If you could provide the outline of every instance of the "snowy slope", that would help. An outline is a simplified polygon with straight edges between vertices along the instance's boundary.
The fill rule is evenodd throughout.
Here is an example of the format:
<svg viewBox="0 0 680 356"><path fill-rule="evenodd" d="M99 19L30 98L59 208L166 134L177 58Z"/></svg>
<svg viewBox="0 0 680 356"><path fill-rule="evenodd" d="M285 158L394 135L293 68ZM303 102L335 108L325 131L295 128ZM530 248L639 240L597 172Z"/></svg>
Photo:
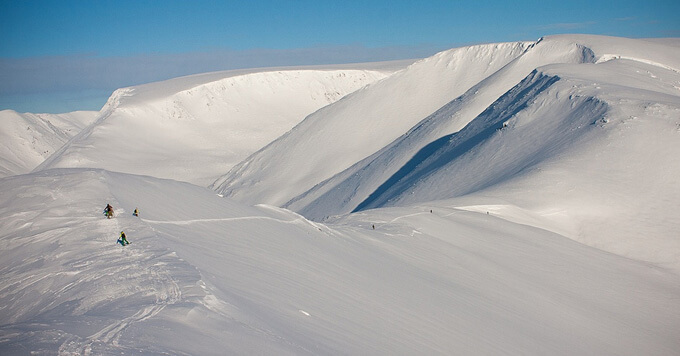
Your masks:
<svg viewBox="0 0 680 356"><path fill-rule="evenodd" d="M98 112L84 111L61 114L42 114L20 113L10 110L2 110L0 114L0 177L4 177L17 174L28 173L61 147L65 143L86 126L95 120Z"/></svg>
<svg viewBox="0 0 680 356"><path fill-rule="evenodd" d="M328 215L335 215L352 211L407 163L415 161L430 153L422 149L444 136L459 131L501 96L538 67L553 63L589 63L595 61L593 51L578 43L571 37L559 37L544 39L532 45L520 56L445 105L380 150L349 168L288 202L284 206L302 213L308 217L318 219Z"/></svg>
<svg viewBox="0 0 680 356"><path fill-rule="evenodd" d="M577 77L584 71L562 66L545 68L545 73L537 73L514 90L525 97L517 98L512 91L504 99L513 105L508 106L501 100L460 132L446 137L428 149L428 158L411 163L361 204L358 209L382 206L398 206L462 196L493 198L502 205L520 206L540 218L543 224L576 240L620 255L663 265L680 271L680 240L677 233L680 226L680 220L675 213L680 196L677 180L680 170L677 158L680 153L680 98L673 87L662 81L650 80L648 90L641 90L644 77L653 78L655 74L680 83L680 75L671 75L660 69L638 64L617 61L604 64L597 68L598 82L591 82L597 76ZM637 83L633 88L626 85L631 77Z"/></svg>
<svg viewBox="0 0 680 356"><path fill-rule="evenodd" d="M331 354L523 354L674 355L678 348L680 277L660 268L593 249L551 232L485 214L441 206L431 212L424 207L381 209L357 213L325 225L311 222L292 212L268 206L248 207L218 197L209 190L181 182L88 169L46 171L0 179L0 241L0 352L4 355L37 354L89 355L246 354L308 355ZM107 201L116 208L116 218L107 221L100 212ZM123 229L132 244L123 248L114 241ZM135 206L141 210L140 218L130 215Z"/></svg>
<svg viewBox="0 0 680 356"><path fill-rule="evenodd" d="M61 167L93 167L188 181L206 186L235 164L287 131L309 114L360 88L385 77L408 63L402 62L377 64L311 68L266 69L219 72L186 77L134 87L119 89L109 100L96 124L42 164L38 169Z"/></svg>
<svg viewBox="0 0 680 356"><path fill-rule="evenodd" d="M366 168L335 187L335 191L301 210L302 214L322 216L346 212L386 206L399 206L464 196L481 201L490 198L502 207L509 207L509 220L517 207L534 216L533 225L542 226L589 245L628 257L663 265L680 272L680 219L674 212L680 199L680 187L677 182L680 170L677 158L680 154L680 70L680 48L654 45L642 45L624 47L639 50L638 57L619 46L604 53L624 53L615 55L598 55L598 64L576 65L555 65L542 67L502 97L460 131L432 142L415 155L388 179L367 183L363 177L376 176L370 165L378 166L378 174L385 170L378 160L362 166ZM606 43L600 39L581 38L595 42L591 47L602 53ZM368 194L360 195L354 192L366 192L366 184L376 188ZM343 212L332 209L344 202ZM396 154L387 149L383 155L389 157Z"/></svg>
<svg viewBox="0 0 680 356"><path fill-rule="evenodd" d="M217 191L241 201L253 204L264 203L281 206L289 200L380 149L407 131L415 124L522 54L533 44L528 42L481 45L449 50L418 62L380 82L356 92L306 118L302 123L263 149L242 162L213 184ZM286 184L280 184L283 177Z"/></svg>
<svg viewBox="0 0 680 356"><path fill-rule="evenodd" d="M512 56L503 57L509 62L482 71L479 67L457 66L442 66L438 60L452 56L464 63L498 63L494 56L504 53L511 44L490 45L451 50L415 64L406 71L315 113L294 130L240 164L213 185L219 192L248 203L264 202L288 207L316 217L351 211L414 156L420 149L442 137L460 130L502 95L537 68L554 63L576 63L589 64L609 58L634 57L650 63L672 63L677 60L677 47L655 42L598 36L563 35L544 38L535 43L522 43L522 51L514 51ZM374 100L364 102L360 99L374 94L383 98L377 106ZM322 204L311 203L324 194L329 194ZM397 87L402 90L380 90L386 86ZM403 88L418 88L418 94ZM285 177L285 187L281 187L280 177ZM336 170L342 167L350 168L343 172ZM418 115L411 115L416 109L421 110ZM467 78L462 84L457 80Z"/></svg>
<svg viewBox="0 0 680 356"><path fill-rule="evenodd" d="M287 202L284 206L315 220L351 212L388 206L402 206L470 195L495 198L493 205L509 206L509 211L521 210L534 217L532 222L586 244L628 257L662 265L680 272L680 220L675 213L680 193L675 177L680 175L678 134L680 126L680 48L669 42L622 39L597 36L555 36L541 40L516 59L431 115L381 150ZM300 173L310 180L323 178L319 173L283 170L288 187L279 183L275 201L280 203L282 195L300 189ZM252 172L254 185L235 186L236 191L224 190L238 199L259 195L268 177L260 177L266 170ZM283 155L276 160L279 165L292 161L294 165L307 160L306 156ZM251 159L259 166L272 167L264 150ZM375 142L352 147L359 152ZM315 154L327 148L308 149Z"/></svg>

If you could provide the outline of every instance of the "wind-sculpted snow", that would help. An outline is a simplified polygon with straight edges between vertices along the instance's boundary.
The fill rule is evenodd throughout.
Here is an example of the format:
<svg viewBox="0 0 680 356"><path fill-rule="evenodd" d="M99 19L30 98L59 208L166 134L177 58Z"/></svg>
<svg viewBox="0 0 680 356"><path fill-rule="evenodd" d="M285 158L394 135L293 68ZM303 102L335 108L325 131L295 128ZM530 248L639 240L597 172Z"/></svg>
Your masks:
<svg viewBox="0 0 680 356"><path fill-rule="evenodd" d="M358 211L385 205L390 201L396 199L403 194L409 194L413 188L423 180L427 179L429 175L437 173L453 161L465 155L474 155L478 146L497 135L508 125L508 121L524 109L542 93L558 80L558 77L550 77L534 72L524 81L510 91L459 132L445 136L429 144L423 148L408 162L403 166L354 209ZM508 179L507 175L525 168L526 163L509 170L498 164L489 164L487 169L497 171L489 173L487 177L477 173L473 179L461 180L453 177L453 184L448 184L441 189L435 197L423 197L425 201L438 200L467 194L493 184L486 180L503 181ZM603 110L598 110L594 107L588 107L585 111L591 110L594 115L601 115Z"/></svg>
<svg viewBox="0 0 680 356"><path fill-rule="evenodd" d="M532 95L519 111L510 106L518 103L511 90L505 98L510 99L508 105L501 99L464 129L441 140L441 145L429 151L422 159L417 157L364 201L357 209L406 205L469 195L489 197L528 208L555 225L553 229L581 242L618 254L663 265L680 271L680 241L677 236L680 219L666 212L674 211L680 192L673 177L680 174L680 166L673 163L680 152L678 137L680 123L680 93L671 83L680 83L680 75L661 68L621 61L604 63L593 73L585 73L576 66L555 66L544 69L548 75L563 77L554 84Z"/></svg>
<svg viewBox="0 0 680 356"><path fill-rule="evenodd" d="M523 354L674 355L680 346L676 331L680 323L677 297L680 293L680 277L662 269L591 248L554 233L499 218L476 210L484 207L442 205L362 211L326 224L314 223L293 212L270 206L246 207L217 196L209 190L181 182L95 170L49 170L0 180L0 285L0 354L5 355L40 354L82 355L255 354L298 355L341 354ZM107 220L101 212L107 202L114 206L116 217ZM122 229L132 243L124 247L115 242ZM141 212L139 217L130 215L135 206Z"/></svg>
<svg viewBox="0 0 680 356"><path fill-rule="evenodd" d="M325 216L344 213L349 206L356 211L387 206L402 206L467 196L472 200L491 200L494 204L523 206L535 217L532 224L545 227L587 244L621 255L664 265L680 271L680 241L677 236L680 220L668 211L675 211L680 192L673 177L680 174L680 167L673 162L680 152L677 136L680 131L680 97L673 83L680 83L680 75L664 73L665 69L635 62L618 61L599 64L586 73L577 65L543 67L544 73L535 73L492 105L463 129L434 141L423 148L390 177L383 180L360 203L356 200L366 188L355 183L375 174L380 160L376 159L356 170L344 181L300 211L305 215L321 219ZM382 156L394 155L393 151L386 150Z"/></svg>
<svg viewBox="0 0 680 356"><path fill-rule="evenodd" d="M397 139L377 152L340 173L287 202L284 206L300 212L311 219L319 219L327 216L351 212L380 186L385 187L387 179L394 180L403 165L425 158L429 151L424 148L443 141L442 137L459 131L472 120L486 110L500 97L539 66L552 63L592 63L595 59L591 50L568 39L556 39L548 41L540 41L522 55L441 108L423 120Z"/></svg>

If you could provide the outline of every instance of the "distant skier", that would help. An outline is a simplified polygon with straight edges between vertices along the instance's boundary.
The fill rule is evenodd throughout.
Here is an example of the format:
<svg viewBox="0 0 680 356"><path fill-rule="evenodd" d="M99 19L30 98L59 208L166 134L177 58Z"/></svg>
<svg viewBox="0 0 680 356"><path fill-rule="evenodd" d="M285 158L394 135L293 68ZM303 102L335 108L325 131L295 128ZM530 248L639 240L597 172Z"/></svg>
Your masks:
<svg viewBox="0 0 680 356"><path fill-rule="evenodd" d="M122 231L121 230L120 237L120 241L121 245L126 246L126 245L130 244L126 237L125 233Z"/></svg>
<svg viewBox="0 0 680 356"><path fill-rule="evenodd" d="M104 215L106 215L107 219L111 219L109 218L113 217L113 209L111 205L109 204L107 204L106 208L104 210Z"/></svg>
<svg viewBox="0 0 680 356"><path fill-rule="evenodd" d="M139 216L139 212L137 208L136 207L133 213L133 217L134 216L138 217Z"/></svg>

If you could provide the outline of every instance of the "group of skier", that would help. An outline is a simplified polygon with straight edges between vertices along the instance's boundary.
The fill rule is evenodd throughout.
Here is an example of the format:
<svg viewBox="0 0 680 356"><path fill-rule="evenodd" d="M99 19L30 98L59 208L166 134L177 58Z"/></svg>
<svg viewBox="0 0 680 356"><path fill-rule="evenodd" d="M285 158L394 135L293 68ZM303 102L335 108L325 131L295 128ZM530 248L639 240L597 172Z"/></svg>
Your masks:
<svg viewBox="0 0 680 356"><path fill-rule="evenodd" d="M110 219L115 216L114 215L113 207L109 204L107 203L103 213L108 218L106 219ZM123 230L122 232L121 230L118 242L122 245L125 246L130 244ZM139 211L136 207L132 215L138 217L139 215Z"/></svg>

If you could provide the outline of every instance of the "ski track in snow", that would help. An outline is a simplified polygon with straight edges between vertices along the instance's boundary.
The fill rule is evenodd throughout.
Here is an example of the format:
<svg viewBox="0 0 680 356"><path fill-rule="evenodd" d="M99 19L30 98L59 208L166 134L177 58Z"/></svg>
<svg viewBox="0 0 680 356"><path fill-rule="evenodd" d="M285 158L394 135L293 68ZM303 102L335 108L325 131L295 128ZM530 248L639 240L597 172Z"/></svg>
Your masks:
<svg viewBox="0 0 680 356"><path fill-rule="evenodd" d="M59 275L67 275L74 276L73 281L52 292L53 300L45 309L53 308L54 303L60 303L71 298L81 298L85 300L81 306L86 312L104 301L113 303L114 310L120 308L116 302L127 299L126 293L142 293L144 298L152 300L151 304L136 304L140 309L128 316L118 320L114 320L106 326L86 337L58 330L47 331L66 336L58 351L58 355L95 355L105 353L121 352L127 348L121 343L125 330L133 324L149 320L163 311L166 307L182 300L182 293L180 287L166 267L166 263L159 259L176 256L173 252L150 250L141 237L153 233L153 229L147 226L140 219L125 218L124 209L116 209L113 219L103 219L99 217L73 219L73 217L44 217L43 219L65 226L45 232L38 232L24 239L35 240L35 236L66 236L72 228L86 231L86 235L97 236L83 245L77 252L87 257L71 263L67 266L71 271L40 275L29 274L18 279L8 280L9 284L20 286L22 290L39 288L38 284L46 284ZM129 236L132 245L124 247L111 237L119 235L123 225L127 226L123 230L132 232L141 240ZM77 294L78 285L90 285L94 288L91 294L84 297ZM116 286L121 278L135 286L136 290L118 290ZM116 248L112 249L101 244L109 244L115 241ZM74 252L70 249L61 254L70 255ZM117 202L113 199L112 204L116 206ZM124 308L121 312L131 312ZM86 276L78 279L78 275ZM7 293L13 292L6 289Z"/></svg>
<svg viewBox="0 0 680 356"><path fill-rule="evenodd" d="M59 355L96 355L97 353L93 353L93 345L98 344L111 345L117 347L121 347L120 340L125 330L132 324L142 322L151 318L158 314L169 305L174 304L182 299L182 294L178 285L169 274L158 269L150 269L152 273L152 280L156 281L160 281L162 288L157 292L155 304L143 308L133 315L123 319L115 321L82 341L79 337L73 337L67 340L59 349Z"/></svg>
<svg viewBox="0 0 680 356"><path fill-rule="evenodd" d="M248 216L246 217L224 218L193 219L189 220L156 220L140 219L143 221L150 224L159 224L182 225L188 225L198 223L226 222L231 221L261 220L268 220L282 223L291 224L303 223L307 224L309 222L303 218L298 218L290 220L286 220L263 216Z"/></svg>
<svg viewBox="0 0 680 356"><path fill-rule="evenodd" d="M166 308L181 301L182 309L187 305L202 306L228 320L233 320L229 314L233 307L215 295L202 279L199 271L179 257L174 250L156 241L164 235L154 229L154 225L180 225L226 223L244 221L271 221L276 223L319 227L300 216L280 209L271 209L270 216L250 216L162 221L132 217L126 210L128 196L107 183L95 187L105 198L96 198L114 205L114 218L106 219L99 209L72 210L71 204L56 208L43 206L64 197L45 196L44 201L31 201L26 213L0 216L1 226L22 226L23 220L27 223L6 242L21 255L55 251L54 257L21 260L3 279L7 287L0 287L0 299L8 303L6 314L14 318L1 330L4 336L21 331L26 323L41 325L37 330L24 338L29 344L37 345L37 352L56 352L60 355L124 354L134 349L134 340L128 331L146 327L138 324L150 321L151 325L176 312ZM32 290L44 290L52 296L49 300L36 295L17 305L17 300ZM84 318L81 326L59 326L61 317L67 320ZM117 242L119 234L124 229L132 245L124 247ZM7 339L7 347L21 348L22 341L17 342ZM23 185L11 187L19 191L24 190ZM158 345L161 354L165 345ZM103 182L110 178L104 174ZM261 332L272 334L265 328ZM66 197L73 192L65 192ZM258 334L257 328L251 332Z"/></svg>

